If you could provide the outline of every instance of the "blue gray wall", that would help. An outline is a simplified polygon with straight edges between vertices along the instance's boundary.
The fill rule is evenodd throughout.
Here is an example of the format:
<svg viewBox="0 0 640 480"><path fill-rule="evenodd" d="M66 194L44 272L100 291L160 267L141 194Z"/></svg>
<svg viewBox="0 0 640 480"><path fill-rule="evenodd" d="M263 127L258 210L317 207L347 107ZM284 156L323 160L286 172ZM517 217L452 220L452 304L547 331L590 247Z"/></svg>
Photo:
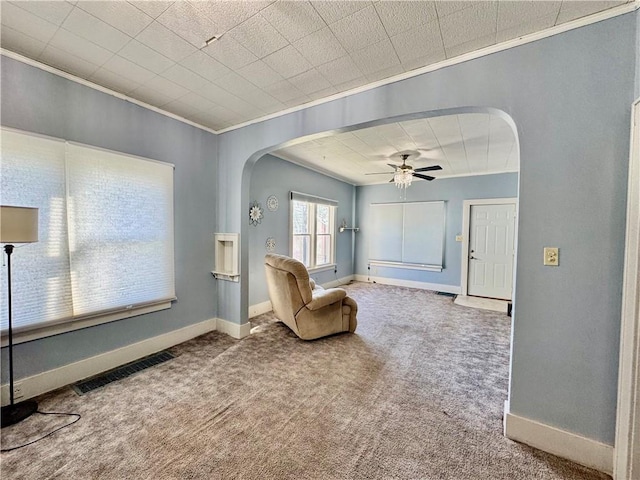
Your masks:
<svg viewBox="0 0 640 480"><path fill-rule="evenodd" d="M640 47L636 49L636 62L635 85L635 95L634 95L636 99L640 98ZM636 45L640 45L640 11L636 11Z"/></svg>
<svg viewBox="0 0 640 480"><path fill-rule="evenodd" d="M219 165L216 171L216 137L36 69L2 59L2 124L176 163L176 264L178 303L169 311L113 323L18 346L18 377L49 369L217 315L239 324L247 321L249 291L249 227L245 214L250 199L250 183L255 162L271 149L314 134L359 128L394 117L427 112L438 114L474 107L493 107L509 114L517 127L521 149L519 241L510 396L511 412L612 445L614 436L629 134L630 107L637 90L636 70L638 11L558 35L231 131L217 137ZM241 232L241 283L214 282L210 276L213 231ZM540 264L543 246L560 247L560 267L552 268Z"/></svg>
<svg viewBox="0 0 640 480"><path fill-rule="evenodd" d="M289 255L289 191L295 191L336 200L338 204L336 217L338 225L344 217L349 225L353 225L353 204L355 187L349 184L291 163L270 155L265 155L256 164L252 172L250 194L251 202L258 201L264 209L264 218L260 224L249 227L249 305L253 305L269 300L264 271L265 242L268 237L273 237L276 241L276 249L274 253ZM336 244L337 278L353 274L353 250L350 232L336 233ZM333 269L312 274L312 278L321 284L337 279ZM279 209L271 213L266 207L266 198L273 194L279 199Z"/></svg>
<svg viewBox="0 0 640 480"><path fill-rule="evenodd" d="M518 173L506 173L471 177L440 179L431 182L423 181L416 181L407 189L405 198L393 184L387 184L357 187L357 220L360 231L356 236L356 274L367 275L369 244L371 232L368 227L371 223L371 203L386 203L402 201L412 202L446 200L446 211L444 261L444 269L440 272L434 272L393 268L373 267L370 273L373 276L454 286L460 286L461 268L461 243L455 241L455 236L463 233L462 228L463 200L470 199L517 197Z"/></svg>
<svg viewBox="0 0 640 480"><path fill-rule="evenodd" d="M226 201L218 204L218 227L222 231L248 232L244 212L249 202L251 170L256 160L273 147L288 144L298 138L331 131L342 131L370 125L385 119L424 112L445 113L472 106L490 106L508 113L515 123L520 140L519 227L510 406L512 413L612 445L614 437L616 404L621 291L623 262L630 110L635 88L637 11L548 38L231 131L219 136L220 174L218 178L219 197ZM247 321L248 291L248 241L241 242L242 274L241 284L218 285L219 316L241 324ZM542 251L545 246L560 247L560 267L543 267Z"/></svg>
<svg viewBox="0 0 640 480"><path fill-rule="evenodd" d="M215 135L187 125L133 104L2 56L1 71L1 121L2 125L150 158L175 164L174 184L175 266L177 302L168 310L109 323L18 345L15 349L15 372L17 378L32 375L103 353L217 316L216 283L210 272L213 268L213 234L216 221L215 205L219 201L216 190L217 162L217 139ZM7 349L1 349L4 361Z"/></svg>

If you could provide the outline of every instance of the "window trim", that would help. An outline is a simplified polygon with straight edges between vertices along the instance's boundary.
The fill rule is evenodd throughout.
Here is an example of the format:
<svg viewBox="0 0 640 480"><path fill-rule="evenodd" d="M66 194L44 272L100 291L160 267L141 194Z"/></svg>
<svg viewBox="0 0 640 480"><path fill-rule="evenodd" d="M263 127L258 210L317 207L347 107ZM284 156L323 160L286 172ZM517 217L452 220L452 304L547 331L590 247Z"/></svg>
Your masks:
<svg viewBox="0 0 640 480"><path fill-rule="evenodd" d="M311 239L310 266L306 266L308 271L316 273L327 270L335 269L337 264L336 257L336 252L337 212L338 202L334 200L294 191L291 191L289 197L289 256L293 258L294 239L293 226L293 201L306 202L312 206L309 216L310 218L310 232L304 235L310 235ZM331 212L331 257L328 263L320 265L316 265L316 260L317 236L316 232L317 226L317 205L326 205L334 208Z"/></svg>
<svg viewBox="0 0 640 480"><path fill-rule="evenodd" d="M156 302L137 305L130 308L121 308L111 311L104 311L77 317L69 317L35 325L18 328L13 330L13 341L14 345L86 328L124 319L172 308L172 302L177 300L177 296L173 298ZM8 331L3 331L0 345L5 348L8 344Z"/></svg>

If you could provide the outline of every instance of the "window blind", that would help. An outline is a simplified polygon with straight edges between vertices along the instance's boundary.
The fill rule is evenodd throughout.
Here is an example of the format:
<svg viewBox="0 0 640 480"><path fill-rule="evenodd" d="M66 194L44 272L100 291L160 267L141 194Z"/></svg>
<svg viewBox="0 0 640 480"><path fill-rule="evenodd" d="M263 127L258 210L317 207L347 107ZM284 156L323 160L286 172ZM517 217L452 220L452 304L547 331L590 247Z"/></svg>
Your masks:
<svg viewBox="0 0 640 480"><path fill-rule="evenodd" d="M291 200L294 200L304 202L320 204L332 206L338 206L338 202L334 200L315 196L302 193L298 192L291 191L290 196Z"/></svg>
<svg viewBox="0 0 640 480"><path fill-rule="evenodd" d="M68 143L67 149L69 241L72 292L75 316L174 297L173 226L173 167L169 165Z"/></svg>
<svg viewBox="0 0 640 480"><path fill-rule="evenodd" d="M16 331L42 327L45 323L57 323L169 300L175 298L173 215L173 165L89 147L2 129L2 167L1 200L4 205L39 207L39 242L18 247L12 256L13 319ZM2 330L7 329L6 278L2 276Z"/></svg>
<svg viewBox="0 0 640 480"><path fill-rule="evenodd" d="M442 269L444 264L445 201L431 201L427 202L393 203L387 204L371 204L371 233L369 247L369 261L373 263L377 262L393 264L399 266L415 267L419 266L427 268Z"/></svg>
<svg viewBox="0 0 640 480"><path fill-rule="evenodd" d="M12 255L12 307L14 328L73 316L68 249L65 173L65 142L57 140L3 130L1 132L1 155L0 200L3 205L39 207L39 243L17 245ZM0 287L0 317L2 330L8 329L7 278L6 267L2 269Z"/></svg>

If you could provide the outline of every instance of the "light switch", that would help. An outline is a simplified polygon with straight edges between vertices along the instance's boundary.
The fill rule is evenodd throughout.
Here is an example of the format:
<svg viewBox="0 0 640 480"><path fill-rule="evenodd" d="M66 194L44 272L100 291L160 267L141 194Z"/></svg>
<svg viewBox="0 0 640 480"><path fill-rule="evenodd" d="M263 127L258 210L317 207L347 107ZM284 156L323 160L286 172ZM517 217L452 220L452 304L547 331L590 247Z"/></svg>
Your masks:
<svg viewBox="0 0 640 480"><path fill-rule="evenodd" d="M556 247L544 247L544 253L543 264L546 266L559 266L559 249Z"/></svg>

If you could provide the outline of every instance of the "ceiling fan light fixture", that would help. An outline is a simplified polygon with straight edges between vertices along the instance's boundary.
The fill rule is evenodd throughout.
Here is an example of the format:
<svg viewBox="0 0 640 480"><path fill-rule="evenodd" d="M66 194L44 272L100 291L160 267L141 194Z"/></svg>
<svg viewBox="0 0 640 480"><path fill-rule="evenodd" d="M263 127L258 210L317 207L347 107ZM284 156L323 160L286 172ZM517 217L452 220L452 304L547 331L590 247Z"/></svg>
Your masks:
<svg viewBox="0 0 640 480"><path fill-rule="evenodd" d="M412 170L402 169L398 169L394 174L393 180L396 187L400 189L405 188L405 189L411 185L413 177L413 173Z"/></svg>

